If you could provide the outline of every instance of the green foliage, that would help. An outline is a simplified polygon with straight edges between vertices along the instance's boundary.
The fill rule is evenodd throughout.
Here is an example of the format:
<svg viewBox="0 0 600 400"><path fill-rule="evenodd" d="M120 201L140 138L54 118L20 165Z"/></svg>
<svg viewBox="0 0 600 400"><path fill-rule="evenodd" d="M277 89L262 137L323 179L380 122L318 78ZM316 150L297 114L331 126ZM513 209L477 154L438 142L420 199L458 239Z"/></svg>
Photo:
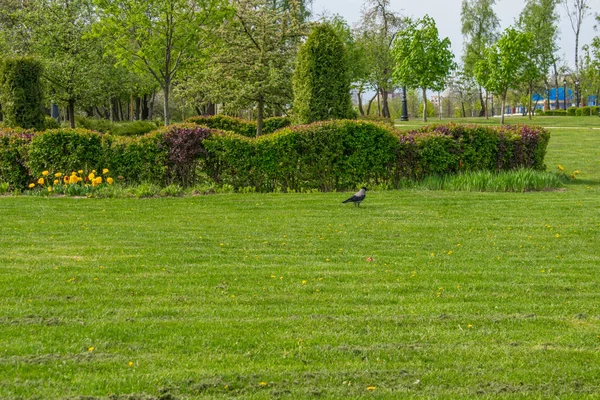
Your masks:
<svg viewBox="0 0 600 400"><path fill-rule="evenodd" d="M65 172L108 168L112 176L126 184L150 184L160 186L172 183L185 187L194 184L200 175L221 186L228 185L238 190L278 191L335 190L354 189L358 183L399 187L403 179L421 179L429 175L440 175L479 170L499 171L520 168L543 169L549 134L542 129L522 126L489 127L485 126L445 125L430 126L400 135L388 126L361 121L337 120L284 128L273 134L250 138L232 132L216 130L193 124L170 125L140 137L117 137L84 130L59 129L33 135L30 146L26 136L3 135L0 151L0 179L21 188L29 176L38 176L44 170ZM20 169L15 167L18 159L22 159Z"/></svg>
<svg viewBox="0 0 600 400"><path fill-rule="evenodd" d="M514 192L541 191L551 189L556 189L564 187L563 183L558 175L554 173L529 169L520 169L516 170L495 172L489 171L476 171L462 172L458 174L448 175L433 175L426 177L420 181L410 181L402 182L402 186L407 188L433 190L459 191L496 192Z"/></svg>
<svg viewBox="0 0 600 400"><path fill-rule="evenodd" d="M304 124L322 120L351 118L353 114L350 93L350 79L347 66L344 46L332 27L325 24L320 24L315 27L304 44L300 49L293 79L294 103L294 117L297 123Z"/></svg>
<svg viewBox="0 0 600 400"><path fill-rule="evenodd" d="M0 181L9 184L13 189L21 190L28 184L30 177L28 166L29 152L29 147L33 136L33 132L19 129L14 130L10 129L0 129Z"/></svg>
<svg viewBox="0 0 600 400"><path fill-rule="evenodd" d="M102 137L99 133L80 129L56 129L46 131L42 133L38 133L33 136L29 153L29 167L31 176L39 176L44 170L60 171L66 173L70 173L71 171L100 169L103 165L103 152Z"/></svg>
<svg viewBox="0 0 600 400"><path fill-rule="evenodd" d="M293 0L285 7L275 7L273 0L238 0L230 3L233 9L232 17L224 20L216 33L210 49L211 58L206 68L200 70L202 84L211 97L225 104L227 113L243 109L256 109L257 122L255 136L262 135L263 121L266 112L285 111L292 102L292 72L300 39L306 34L299 2Z"/></svg>
<svg viewBox="0 0 600 400"><path fill-rule="evenodd" d="M52 129L59 129L61 126L61 124L55 119L51 117L47 116L46 115L44 122L44 128L45 130Z"/></svg>
<svg viewBox="0 0 600 400"><path fill-rule="evenodd" d="M440 91L444 89L447 77L456 66L453 60L454 56L450 48L451 43L448 38L440 39L437 27L434 20L427 15L417 21L407 20L405 28L399 32L392 51L395 60L394 75L395 81L412 89L422 88Z"/></svg>
<svg viewBox="0 0 600 400"><path fill-rule="evenodd" d="M157 127L155 123L151 121L137 121L115 122L105 119L87 118L77 116L76 121L77 125L85 129L105 133L109 133L115 136L140 136L157 129Z"/></svg>
<svg viewBox="0 0 600 400"><path fill-rule="evenodd" d="M140 137L111 137L109 136L104 138L104 164L115 176L120 177L125 184L130 184L146 182L161 185L167 181L167 161L168 149L161 145L162 142L163 132L152 132Z"/></svg>
<svg viewBox="0 0 600 400"><path fill-rule="evenodd" d="M577 107L568 107L566 111L567 116L576 116L577 114Z"/></svg>
<svg viewBox="0 0 600 400"><path fill-rule="evenodd" d="M187 122L193 123L209 127L209 128L233 132L246 137L256 137L257 122L240 119L219 114L220 115L208 116L201 116L188 118ZM269 134L285 127L290 126L291 122L290 118L286 117L271 117L273 118L268 118L263 121L263 134Z"/></svg>
<svg viewBox="0 0 600 400"><path fill-rule="evenodd" d="M484 58L485 50L495 42L498 36L497 32L500 22L493 9L496 2L495 0L463 0L461 10L461 20L462 26L461 31L464 37L465 49L463 60L465 74L470 77L474 76L475 65Z"/></svg>
<svg viewBox="0 0 600 400"><path fill-rule="evenodd" d="M365 122L347 121L332 121L292 127L283 129L272 135L263 136L255 140L250 140L241 136L227 133L218 134L206 142L206 146L212 156L216 157L219 165L227 165L228 169L222 171L218 179L231 184L237 188L251 186L263 191L272 191L279 187L285 190L296 190L316 188L322 190L352 189L357 183L385 179L394 163L397 139L392 132L384 127Z"/></svg>
<svg viewBox="0 0 600 400"><path fill-rule="evenodd" d="M504 109L508 90L516 87L523 81L531 78L530 73L533 73L531 67L531 62L528 52L531 47L533 36L532 32L523 33L509 26L503 33L496 43L485 51L485 58L481 59L475 66L475 75L479 84L485 88L488 92L500 94L502 101L502 109ZM500 120L504 123L504 112Z"/></svg>
<svg viewBox="0 0 600 400"><path fill-rule="evenodd" d="M544 111L543 115L546 116L566 116L567 114L567 112L565 110L561 109L556 109L558 110L548 110Z"/></svg>
<svg viewBox="0 0 600 400"><path fill-rule="evenodd" d="M198 48L199 43L205 44L207 40L207 33L223 20L224 1L215 0L94 0L100 10L101 20L95 27L95 35L107 41L107 51L118 60L119 64L136 72L142 72L153 77L163 90L165 126L170 123L169 99L170 90L180 71L203 55Z"/></svg>
<svg viewBox="0 0 600 400"><path fill-rule="evenodd" d="M43 97L42 86L40 80L43 69L42 65L40 61L30 57L5 58L0 65L0 101L4 118L4 125L11 127L21 127L27 129L32 128L38 130L44 130Z"/></svg>

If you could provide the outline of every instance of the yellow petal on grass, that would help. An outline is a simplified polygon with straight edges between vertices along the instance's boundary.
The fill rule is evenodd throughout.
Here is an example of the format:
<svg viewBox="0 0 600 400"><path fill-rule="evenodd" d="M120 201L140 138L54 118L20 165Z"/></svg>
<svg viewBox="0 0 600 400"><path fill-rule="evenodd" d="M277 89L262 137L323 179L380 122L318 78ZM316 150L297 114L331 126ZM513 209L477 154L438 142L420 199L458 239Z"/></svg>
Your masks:
<svg viewBox="0 0 600 400"><path fill-rule="evenodd" d="M563 166L559 164L558 167L558 168L560 171L564 171L564 167Z"/></svg>
<svg viewBox="0 0 600 400"><path fill-rule="evenodd" d="M95 350L95 348L96 347L92 346L88 348L88 352L91 352Z"/></svg>
<svg viewBox="0 0 600 400"><path fill-rule="evenodd" d="M29 183L29 188L34 188L35 187L35 183L31 183L30 185Z"/></svg>
<svg viewBox="0 0 600 400"><path fill-rule="evenodd" d="M374 386L370 386L365 390L369 391L373 391L376 390L376 387Z"/></svg>
<svg viewBox="0 0 600 400"><path fill-rule="evenodd" d="M131 367L134 365L134 362L130 361L129 363L128 361L128 366Z"/></svg>
<svg viewBox="0 0 600 400"><path fill-rule="evenodd" d="M264 382L259 382L259 385L262 386L267 386L267 383L263 381Z"/></svg>

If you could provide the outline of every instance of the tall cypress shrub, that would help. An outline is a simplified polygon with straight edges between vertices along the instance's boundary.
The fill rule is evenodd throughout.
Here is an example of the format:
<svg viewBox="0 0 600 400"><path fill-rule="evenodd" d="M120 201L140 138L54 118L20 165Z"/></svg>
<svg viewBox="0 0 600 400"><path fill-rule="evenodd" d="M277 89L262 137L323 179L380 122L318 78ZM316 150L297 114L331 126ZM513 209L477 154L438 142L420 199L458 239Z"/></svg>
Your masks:
<svg viewBox="0 0 600 400"><path fill-rule="evenodd" d="M40 79L43 69L41 62L31 57L16 57L5 59L0 66L0 101L5 125L11 127L21 127L27 129L43 130L45 117L43 110L43 94Z"/></svg>
<svg viewBox="0 0 600 400"><path fill-rule="evenodd" d="M324 120L350 118L354 116L350 94L350 82L344 45L329 25L323 24L315 27L299 51L296 68L293 79L294 103L294 115L296 123L303 124Z"/></svg>

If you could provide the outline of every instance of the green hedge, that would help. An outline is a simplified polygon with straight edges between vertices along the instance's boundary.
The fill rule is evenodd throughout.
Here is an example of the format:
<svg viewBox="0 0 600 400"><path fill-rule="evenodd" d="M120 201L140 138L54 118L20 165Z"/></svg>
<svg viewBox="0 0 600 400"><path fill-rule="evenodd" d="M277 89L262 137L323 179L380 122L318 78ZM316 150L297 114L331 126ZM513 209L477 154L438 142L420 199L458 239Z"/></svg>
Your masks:
<svg viewBox="0 0 600 400"><path fill-rule="evenodd" d="M29 129L44 130L45 117L43 111L43 98L42 85L40 81L43 69L42 63L38 60L30 57L16 57L14 58L7 58L0 62L0 101L5 125L11 127L18 127Z"/></svg>
<svg viewBox="0 0 600 400"><path fill-rule="evenodd" d="M103 168L103 150L102 135L96 132L79 129L55 129L37 133L33 136L30 146L28 167L32 177L37 177L44 171L68 173L80 170L98 170Z"/></svg>
<svg viewBox="0 0 600 400"><path fill-rule="evenodd" d="M211 156L216 158L216 165L228 166L212 173L222 182L230 184L237 188L251 186L263 191L275 190L279 188L296 190L307 189L333 190L355 188L358 182L385 181L391 172L396 158L397 137L392 131L370 123L351 121L330 121L282 129L272 135L264 136L251 140L242 136L224 132L215 135L206 141L206 146Z"/></svg>
<svg viewBox="0 0 600 400"><path fill-rule="evenodd" d="M400 133L384 125L352 120L336 120L280 129L276 133L255 138L250 138L231 132L212 129L188 123L165 127L140 137L119 137L78 129L60 129L37 133L9 131L0 135L0 179L18 189L45 170L54 173L108 168L117 182L134 183L146 182L161 185L176 183L186 186L195 183L200 175L211 178L218 183L231 185L238 190L251 187L261 191L318 189L324 191L353 189L360 185L383 185L400 188L403 179L421 179L429 175L439 175L480 170L497 171L523 168L544 169L544 160L549 134L541 128L522 126L432 125L408 133Z"/></svg>
<svg viewBox="0 0 600 400"><path fill-rule="evenodd" d="M214 116L200 116L188 118L185 122L193 123L215 129L224 131L228 131L247 137L256 137L257 126L257 122L221 115L216 115ZM291 125L291 120L287 117L274 117L264 119L263 124L263 135L270 134L278 130Z"/></svg>
<svg viewBox="0 0 600 400"><path fill-rule="evenodd" d="M20 190L26 187L29 182L29 170L28 166L29 148L34 132L20 129L0 129L0 183L4 182L9 184L15 189Z"/></svg>
<svg viewBox="0 0 600 400"><path fill-rule="evenodd" d="M599 116L599 106L585 106L579 108L575 107L571 107L565 111L561 109L557 110L548 110L537 113L536 111L536 115L545 116Z"/></svg>
<svg viewBox="0 0 600 400"><path fill-rule="evenodd" d="M140 136L155 130L157 129L157 125L151 121L136 121L114 122L104 119L76 117L76 123L78 127L103 133L109 133L115 136Z"/></svg>

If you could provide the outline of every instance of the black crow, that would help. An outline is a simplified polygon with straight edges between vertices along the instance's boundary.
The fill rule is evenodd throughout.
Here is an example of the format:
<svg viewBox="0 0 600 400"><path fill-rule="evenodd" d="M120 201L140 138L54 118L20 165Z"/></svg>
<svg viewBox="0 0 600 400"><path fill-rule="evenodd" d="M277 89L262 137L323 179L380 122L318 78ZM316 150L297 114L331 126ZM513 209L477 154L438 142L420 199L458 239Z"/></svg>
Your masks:
<svg viewBox="0 0 600 400"><path fill-rule="evenodd" d="M341 203L344 203L353 202L355 206L360 206L360 203L365 199L366 195L367 188L363 186L360 190L351 197Z"/></svg>

